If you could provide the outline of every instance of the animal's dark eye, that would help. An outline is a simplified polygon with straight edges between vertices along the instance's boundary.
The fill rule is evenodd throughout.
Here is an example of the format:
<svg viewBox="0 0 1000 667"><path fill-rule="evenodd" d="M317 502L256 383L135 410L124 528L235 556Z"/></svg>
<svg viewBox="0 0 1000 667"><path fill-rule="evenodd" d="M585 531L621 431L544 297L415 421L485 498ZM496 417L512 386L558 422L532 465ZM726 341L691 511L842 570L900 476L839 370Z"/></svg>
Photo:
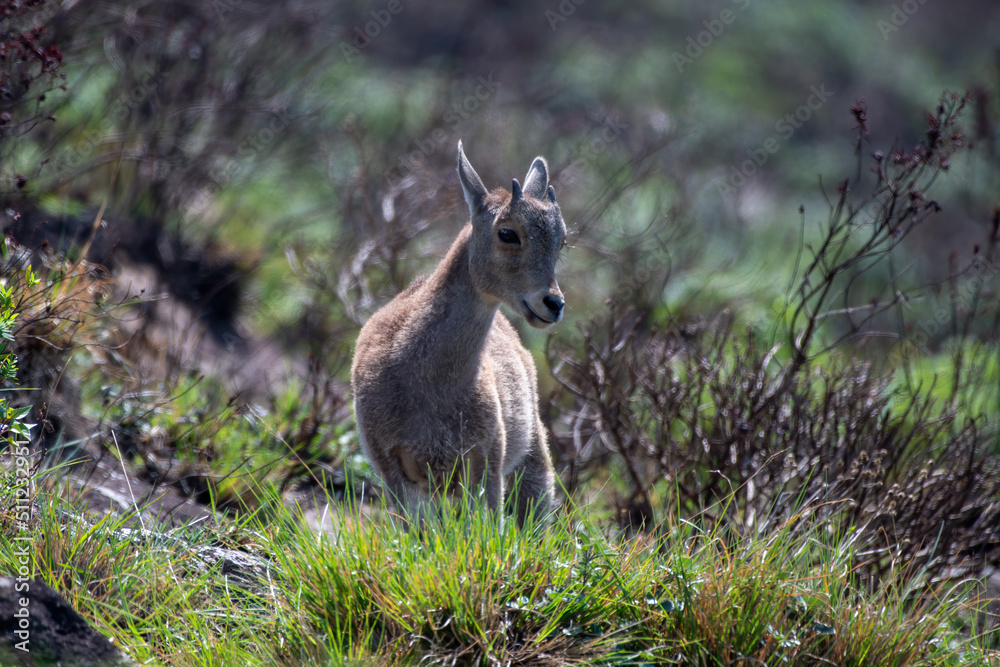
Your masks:
<svg viewBox="0 0 1000 667"><path fill-rule="evenodd" d="M507 228L501 228L498 233L498 237L501 242L509 244L520 244L520 240L517 234L514 230Z"/></svg>

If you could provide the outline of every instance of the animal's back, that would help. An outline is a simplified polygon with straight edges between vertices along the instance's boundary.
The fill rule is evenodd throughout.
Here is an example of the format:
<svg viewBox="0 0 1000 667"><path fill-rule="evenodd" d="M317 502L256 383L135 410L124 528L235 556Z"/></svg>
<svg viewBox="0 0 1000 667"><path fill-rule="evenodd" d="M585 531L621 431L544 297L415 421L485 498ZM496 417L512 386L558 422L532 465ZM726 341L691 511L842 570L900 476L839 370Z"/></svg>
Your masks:
<svg viewBox="0 0 1000 667"><path fill-rule="evenodd" d="M408 322L413 319L416 294L420 288L427 280L427 276L419 276L406 289L395 296L391 301L380 308L372 315L362 328L357 339L352 370L352 376L358 373L377 372L377 368L387 360L387 356L391 355L394 342L409 329Z"/></svg>
<svg viewBox="0 0 1000 667"><path fill-rule="evenodd" d="M362 328L356 343L352 372L356 418L363 436L380 422L393 421L402 414L414 412L420 392L420 379L408 372L408 364L419 351L420 338L413 336L413 322L418 311L415 295L424 279L419 279L373 314Z"/></svg>

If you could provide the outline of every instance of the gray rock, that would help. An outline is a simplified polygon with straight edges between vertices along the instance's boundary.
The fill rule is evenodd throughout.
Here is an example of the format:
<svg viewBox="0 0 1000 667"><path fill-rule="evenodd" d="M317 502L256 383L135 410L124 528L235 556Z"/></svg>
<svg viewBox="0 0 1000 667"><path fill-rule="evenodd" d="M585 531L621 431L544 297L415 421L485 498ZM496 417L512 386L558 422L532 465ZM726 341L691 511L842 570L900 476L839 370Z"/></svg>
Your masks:
<svg viewBox="0 0 1000 667"><path fill-rule="evenodd" d="M280 569L277 564L267 558L244 551L216 546L200 546L193 544L170 533L131 528L124 528L115 532L118 536L128 539L137 544L166 548L178 554L178 560L184 562L194 571L200 574L213 569L229 584L260 594L271 586L272 578L280 575ZM194 558L185 558L187 554L191 554Z"/></svg>
<svg viewBox="0 0 1000 667"><path fill-rule="evenodd" d="M0 579L0 665L39 667L114 667L133 664L107 638L96 631L54 590L38 579L18 579L4 575Z"/></svg>

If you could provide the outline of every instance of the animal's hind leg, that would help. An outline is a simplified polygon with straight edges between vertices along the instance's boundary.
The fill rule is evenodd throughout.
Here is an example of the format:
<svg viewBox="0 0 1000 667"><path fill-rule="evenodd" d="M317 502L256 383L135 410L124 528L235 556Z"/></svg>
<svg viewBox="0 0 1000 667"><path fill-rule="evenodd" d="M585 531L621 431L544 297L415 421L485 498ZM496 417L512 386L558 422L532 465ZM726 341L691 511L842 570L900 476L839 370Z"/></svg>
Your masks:
<svg viewBox="0 0 1000 667"><path fill-rule="evenodd" d="M502 513L505 495L504 462L504 429L502 423L497 423L492 442L487 442L485 446L476 447L467 452L465 456L469 468L473 473L470 480L474 485L466 487L470 490L469 500L473 502L478 498L480 489L484 494L487 507L502 520Z"/></svg>
<svg viewBox="0 0 1000 667"><path fill-rule="evenodd" d="M498 454L491 458L487 458L485 462L485 480L480 473L480 479L483 479L483 488L485 489L486 503L490 510L501 517L504 497L504 489L505 483L503 469L503 458Z"/></svg>
<svg viewBox="0 0 1000 667"><path fill-rule="evenodd" d="M395 510L392 514L394 520L400 522L405 528L414 523L419 526L428 511L429 498L422 491L418 485L398 475L394 475L390 473L382 476L384 487L389 494L389 498L395 506Z"/></svg>
<svg viewBox="0 0 1000 667"><path fill-rule="evenodd" d="M510 485L510 494L517 497L508 498L508 502L513 502L519 525L523 525L528 515L533 511L537 519L545 517L554 504L554 473L548 450L543 428L539 421L535 432L531 450L527 453L520 466L512 475L516 483Z"/></svg>
<svg viewBox="0 0 1000 667"><path fill-rule="evenodd" d="M430 513L432 501L428 488L427 471L420 469L413 457L403 450L397 448L381 471L383 481L397 508L397 518L401 520L405 526L415 523L419 526Z"/></svg>

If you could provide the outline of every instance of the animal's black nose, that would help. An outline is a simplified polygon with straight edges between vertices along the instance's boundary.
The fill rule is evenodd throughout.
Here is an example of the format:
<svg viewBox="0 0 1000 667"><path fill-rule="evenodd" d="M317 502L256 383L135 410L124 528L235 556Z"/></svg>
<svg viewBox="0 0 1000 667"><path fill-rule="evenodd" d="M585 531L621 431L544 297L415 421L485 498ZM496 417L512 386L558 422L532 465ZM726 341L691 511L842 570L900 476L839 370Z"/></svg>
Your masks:
<svg viewBox="0 0 1000 667"><path fill-rule="evenodd" d="M565 303L564 299L551 295L546 295L543 299L543 303L549 310L553 316L554 320L558 320L561 316Z"/></svg>

